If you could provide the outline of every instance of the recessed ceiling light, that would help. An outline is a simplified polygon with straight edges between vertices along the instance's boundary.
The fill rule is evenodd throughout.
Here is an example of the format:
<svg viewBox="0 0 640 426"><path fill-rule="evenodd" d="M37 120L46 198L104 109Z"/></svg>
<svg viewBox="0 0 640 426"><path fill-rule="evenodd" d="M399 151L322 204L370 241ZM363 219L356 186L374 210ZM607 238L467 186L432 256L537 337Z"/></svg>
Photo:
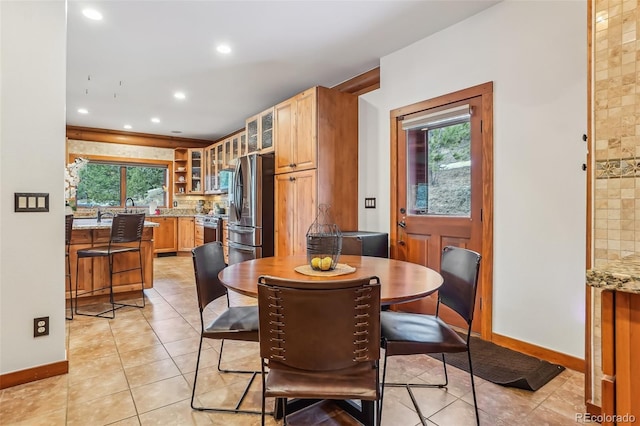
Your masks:
<svg viewBox="0 0 640 426"><path fill-rule="evenodd" d="M126 128L127 130L132 129L132 126L128 124L126 124L123 126L125 130Z"/></svg>
<svg viewBox="0 0 640 426"><path fill-rule="evenodd" d="M223 54L227 54L231 53L231 48L229 45L225 44L219 44L216 49L218 52Z"/></svg>
<svg viewBox="0 0 640 426"><path fill-rule="evenodd" d="M77 111L78 113L83 114L88 114L88 110L84 108L79 108Z"/></svg>
<svg viewBox="0 0 640 426"><path fill-rule="evenodd" d="M175 98L178 99L182 100L186 98L186 96L184 92L175 92L174 95Z"/></svg>
<svg viewBox="0 0 640 426"><path fill-rule="evenodd" d="M103 18L102 14L96 10L87 8L82 11L83 15L89 19L96 20L102 20Z"/></svg>
<svg viewBox="0 0 640 426"><path fill-rule="evenodd" d="M156 123L160 123L160 119L156 117L152 117L154 118L151 118L151 122Z"/></svg>

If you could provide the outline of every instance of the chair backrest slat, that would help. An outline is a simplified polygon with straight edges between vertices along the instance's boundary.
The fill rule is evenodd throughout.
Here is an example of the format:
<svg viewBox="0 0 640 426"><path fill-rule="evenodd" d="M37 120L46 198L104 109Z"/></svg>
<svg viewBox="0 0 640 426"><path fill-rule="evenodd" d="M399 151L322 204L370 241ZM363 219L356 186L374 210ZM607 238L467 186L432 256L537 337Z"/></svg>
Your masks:
<svg viewBox="0 0 640 426"><path fill-rule="evenodd" d="M111 229L110 242L113 244L117 244L133 242L141 242L144 225L145 214L118 214L113 217Z"/></svg>
<svg viewBox="0 0 640 426"><path fill-rule="evenodd" d="M328 371L351 367L359 363L378 360L380 356L380 285L377 277L343 281L298 281L284 280L266 276L260 278L258 289L258 299L260 326L260 351L263 358L276 361L292 368L315 371Z"/></svg>
<svg viewBox="0 0 640 426"><path fill-rule="evenodd" d="M477 253L467 249L452 246L448 246L443 249L440 272L444 280L443 284L439 290L439 295L438 302L444 304L458 313L470 325L473 319L477 286L481 256Z"/></svg>

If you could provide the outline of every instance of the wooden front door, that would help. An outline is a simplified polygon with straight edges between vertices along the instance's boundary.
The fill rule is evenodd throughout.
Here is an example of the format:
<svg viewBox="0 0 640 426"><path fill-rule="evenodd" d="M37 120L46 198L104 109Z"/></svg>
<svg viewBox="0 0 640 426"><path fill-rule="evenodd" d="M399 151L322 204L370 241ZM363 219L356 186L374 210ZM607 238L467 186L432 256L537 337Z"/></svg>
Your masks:
<svg viewBox="0 0 640 426"><path fill-rule="evenodd" d="M488 338L491 328L491 260L492 210L492 138L491 134L492 82L392 111L392 178L396 184L392 186L391 239L391 257L421 264L439 271L442 249L446 246L457 246L477 251L483 256L473 324L473 330ZM430 297L397 307L404 311L434 313L437 300L437 293ZM440 314L448 323L467 328L464 322L457 314L442 306Z"/></svg>

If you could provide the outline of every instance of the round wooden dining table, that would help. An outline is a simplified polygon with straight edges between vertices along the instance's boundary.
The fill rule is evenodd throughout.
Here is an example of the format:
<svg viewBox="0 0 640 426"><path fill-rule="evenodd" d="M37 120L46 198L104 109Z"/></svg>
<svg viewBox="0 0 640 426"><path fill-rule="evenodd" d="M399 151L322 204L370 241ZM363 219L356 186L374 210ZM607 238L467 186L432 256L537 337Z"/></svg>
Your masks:
<svg viewBox="0 0 640 426"><path fill-rule="evenodd" d="M306 256L275 256L250 260L228 266L219 273L219 278L226 287L241 294L251 297L257 297L258 278L263 275L267 275L290 280L328 281L336 281L377 276L381 283L381 304L386 305L413 301L429 295L436 291L442 285L443 279L438 272L421 265L393 259L365 256L343 255L339 257L339 264L345 264L355 268L354 272L336 276L311 276L297 272L294 268L308 264Z"/></svg>

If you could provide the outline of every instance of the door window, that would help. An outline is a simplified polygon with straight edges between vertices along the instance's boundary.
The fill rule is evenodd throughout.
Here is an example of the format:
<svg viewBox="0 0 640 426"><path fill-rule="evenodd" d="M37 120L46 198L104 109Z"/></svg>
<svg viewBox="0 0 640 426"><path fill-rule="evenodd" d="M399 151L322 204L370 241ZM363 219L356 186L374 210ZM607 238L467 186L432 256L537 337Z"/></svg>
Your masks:
<svg viewBox="0 0 640 426"><path fill-rule="evenodd" d="M441 215L463 217L471 217L471 141L469 104L437 112L431 112L404 120L402 126L406 133L407 183L407 193L408 215Z"/></svg>

